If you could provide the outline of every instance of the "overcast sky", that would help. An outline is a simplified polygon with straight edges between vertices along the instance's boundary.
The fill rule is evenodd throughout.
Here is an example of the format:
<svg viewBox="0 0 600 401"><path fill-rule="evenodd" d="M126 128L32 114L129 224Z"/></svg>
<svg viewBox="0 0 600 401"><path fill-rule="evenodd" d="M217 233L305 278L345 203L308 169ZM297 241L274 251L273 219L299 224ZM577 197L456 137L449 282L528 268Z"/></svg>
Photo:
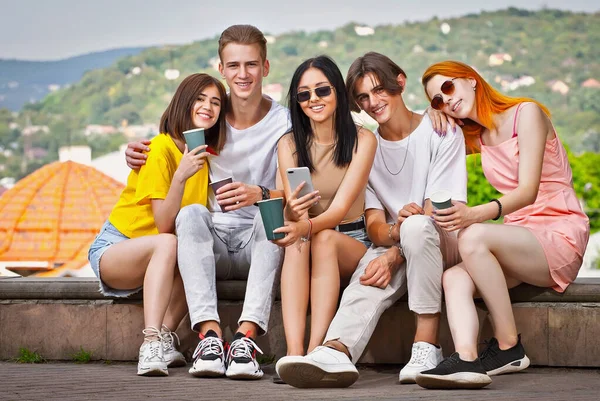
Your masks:
<svg viewBox="0 0 600 401"><path fill-rule="evenodd" d="M0 26L0 58L14 58L32 60L59 59L91 52L123 47L165 44L182 44L212 37L231 24L248 23L255 25L266 33L276 34L294 30L314 31L321 29L332 29L352 21L373 25L428 19L434 16L445 18L485 10L495 10L512 6L531 9L539 9L544 6L574 11L597 12L600 8L598 0L429 0L422 1L402 0L293 0L50 0L0 0L2 19Z"/></svg>

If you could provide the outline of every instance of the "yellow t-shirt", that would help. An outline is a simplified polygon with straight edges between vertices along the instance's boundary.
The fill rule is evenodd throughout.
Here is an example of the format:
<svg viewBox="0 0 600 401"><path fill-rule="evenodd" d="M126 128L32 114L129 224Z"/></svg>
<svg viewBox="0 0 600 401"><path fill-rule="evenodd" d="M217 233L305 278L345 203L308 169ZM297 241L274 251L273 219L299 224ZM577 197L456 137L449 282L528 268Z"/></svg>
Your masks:
<svg viewBox="0 0 600 401"><path fill-rule="evenodd" d="M121 194L119 200L109 216L109 220L121 233L130 238L134 238L158 233L155 223L151 203L151 199L165 199L167 195L174 175L183 156L182 152L178 149L171 137L167 134L159 134L151 140L151 151L147 153L146 163L138 171L132 170L128 178L126 187ZM186 181L181 207L196 203L206 205L208 188L208 167L206 163L203 168Z"/></svg>

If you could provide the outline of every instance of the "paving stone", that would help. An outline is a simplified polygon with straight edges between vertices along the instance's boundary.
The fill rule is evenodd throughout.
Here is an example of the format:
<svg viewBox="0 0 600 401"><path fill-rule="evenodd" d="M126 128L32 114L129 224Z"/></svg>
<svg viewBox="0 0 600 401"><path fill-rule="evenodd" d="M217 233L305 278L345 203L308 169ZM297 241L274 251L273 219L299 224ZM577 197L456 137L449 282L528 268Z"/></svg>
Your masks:
<svg viewBox="0 0 600 401"><path fill-rule="evenodd" d="M223 378L211 379L202 379L191 377L185 368L170 370L170 377L158 378L140 377L136 375L136 365L132 363L115 363L108 365L101 363L78 365L71 363L56 363L32 365L0 362L0 376L2 380L1 400L41 400L45 401L114 400L126 400L131 401L160 399L167 400L259 400L263 401L278 400L429 400L517 400L521 401L558 400L596 400L600 383L600 369L531 368L522 373L494 377L491 385L481 390L471 390L435 391L422 389L416 385L399 385L397 381L399 366L370 368L360 367L360 379L348 389L296 389L286 385L275 385L271 380L273 372L272 365L265 370L266 376L260 381L234 381Z"/></svg>

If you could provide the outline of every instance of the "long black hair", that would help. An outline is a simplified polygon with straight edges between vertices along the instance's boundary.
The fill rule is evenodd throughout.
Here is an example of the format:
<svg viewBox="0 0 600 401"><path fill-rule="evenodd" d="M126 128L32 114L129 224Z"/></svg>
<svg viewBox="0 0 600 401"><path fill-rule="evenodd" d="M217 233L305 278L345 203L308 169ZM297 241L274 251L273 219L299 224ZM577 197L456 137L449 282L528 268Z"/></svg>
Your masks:
<svg viewBox="0 0 600 401"><path fill-rule="evenodd" d="M335 145L334 154L334 164L339 167L347 166L351 161L353 153L358 148L358 132L350 111L349 99L341 72L335 62L328 56L323 55L308 59L298 66L292 78L288 95L288 99L294 140L296 151L297 164L301 167L308 167L311 173L314 169L309 150L312 144L314 134L312 130L309 117L303 111L296 99L299 83L302 76L309 68L316 68L324 74L333 87L337 97L337 104L334 116Z"/></svg>

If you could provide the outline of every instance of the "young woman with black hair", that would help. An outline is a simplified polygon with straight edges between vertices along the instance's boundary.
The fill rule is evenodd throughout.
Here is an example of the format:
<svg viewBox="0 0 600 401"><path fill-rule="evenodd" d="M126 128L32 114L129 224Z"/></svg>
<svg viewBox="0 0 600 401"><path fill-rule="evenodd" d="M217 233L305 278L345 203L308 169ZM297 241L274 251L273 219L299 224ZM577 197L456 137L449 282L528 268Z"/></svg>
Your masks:
<svg viewBox="0 0 600 401"><path fill-rule="evenodd" d="M305 60L296 70L292 79L288 96L293 130L279 140L278 157L281 185L286 194L287 203L284 211L286 226L274 231L286 233L286 238L274 242L286 248L281 280L282 309L288 355L304 355L304 337L309 296L311 304L311 326L308 352L321 344L336 309L341 282L349 280L370 244L364 224L364 199L367 182L378 144L372 132L355 124L351 116L349 101L341 72L333 60L325 55ZM303 184L291 189L285 170L293 167L309 167L314 191L304 196L298 197Z"/></svg>

